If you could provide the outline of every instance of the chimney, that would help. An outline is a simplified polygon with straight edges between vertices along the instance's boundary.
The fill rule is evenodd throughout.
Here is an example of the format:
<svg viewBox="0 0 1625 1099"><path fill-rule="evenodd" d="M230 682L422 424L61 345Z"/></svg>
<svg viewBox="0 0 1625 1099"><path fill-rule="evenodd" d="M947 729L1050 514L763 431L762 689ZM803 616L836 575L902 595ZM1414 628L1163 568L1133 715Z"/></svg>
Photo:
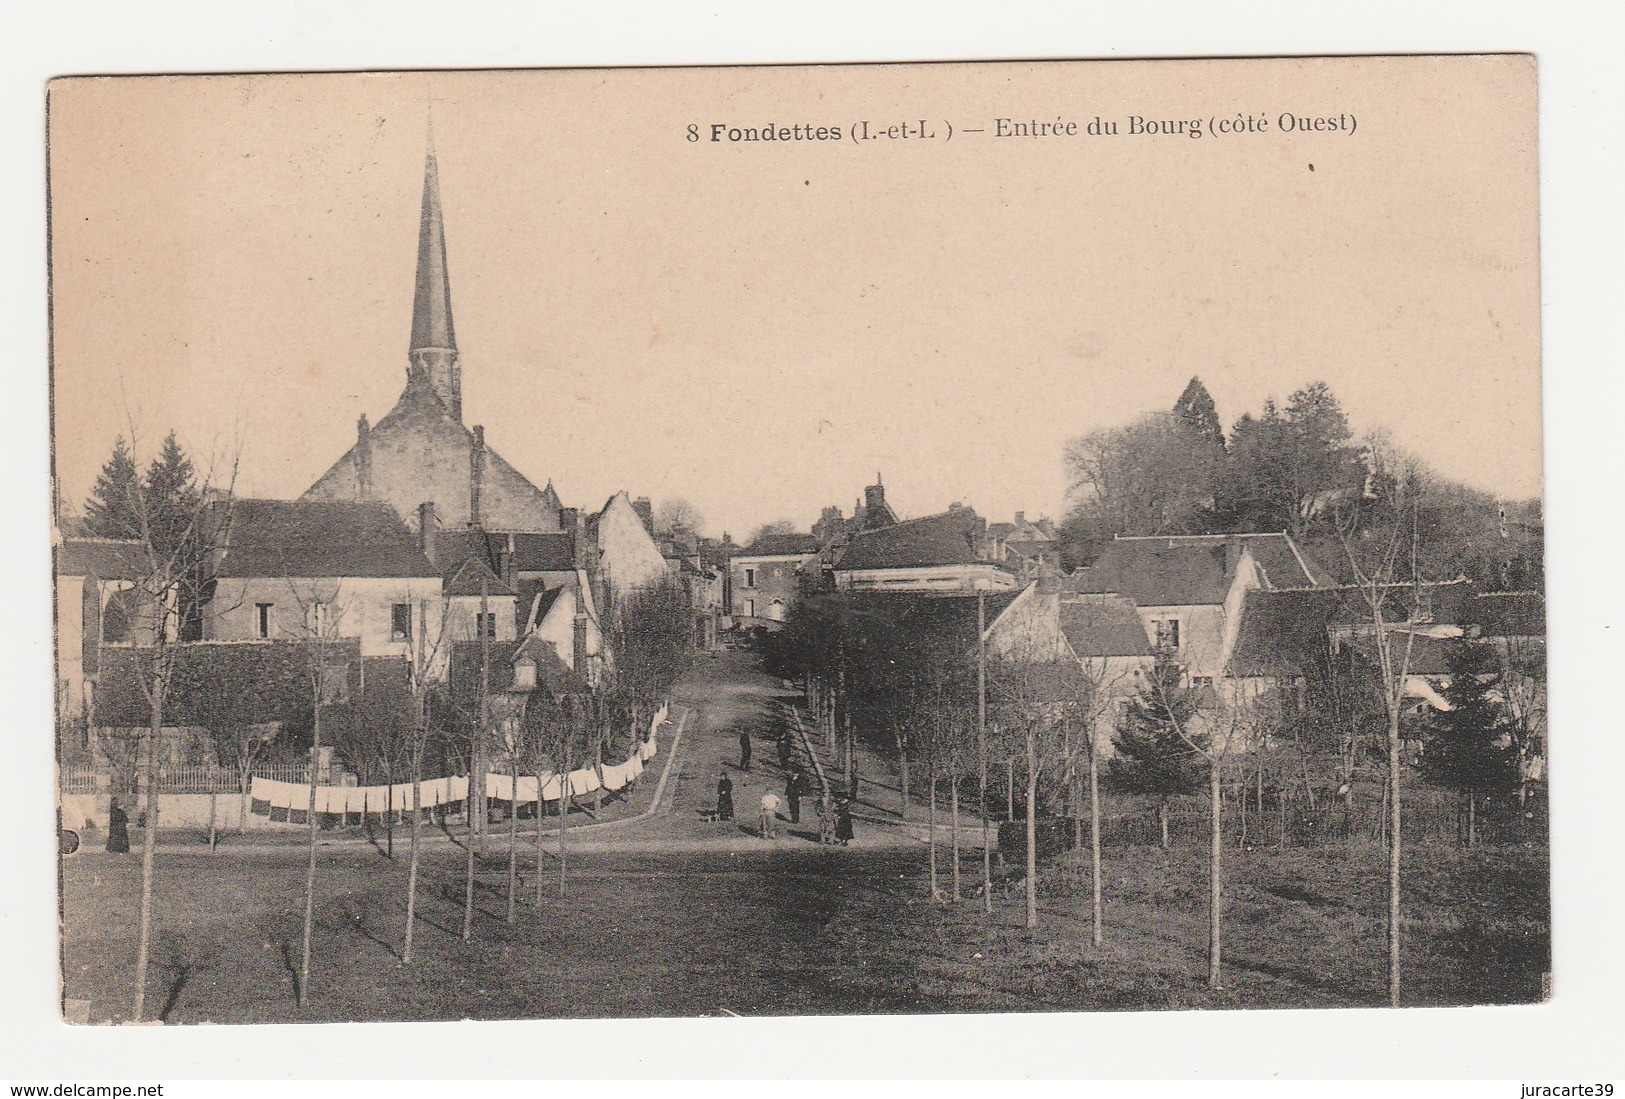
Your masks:
<svg viewBox="0 0 1625 1099"><path fill-rule="evenodd" d="M867 513L871 517L884 509L886 505L883 485L880 482L878 473L876 484L865 487L865 505Z"/></svg>
<svg viewBox="0 0 1625 1099"><path fill-rule="evenodd" d="M632 507L640 518L647 532L652 536L654 529L651 500L647 497L639 497L632 502Z"/></svg>
<svg viewBox="0 0 1625 1099"><path fill-rule="evenodd" d="M486 450L483 426L477 424L473 429L473 441L470 454L470 470L469 525L476 528L483 527L482 502L483 481L486 457Z"/></svg>
<svg viewBox="0 0 1625 1099"><path fill-rule="evenodd" d="M434 502L424 502L419 505L418 510L419 542L421 551L431 564L435 564L436 548L436 511Z"/></svg>
<svg viewBox="0 0 1625 1099"><path fill-rule="evenodd" d="M1024 511L1017 510L1014 514L1014 525L1018 527L1022 526L1026 523Z"/></svg>
<svg viewBox="0 0 1625 1099"><path fill-rule="evenodd" d="M372 494L372 453L370 443L370 427L367 415L363 414L358 418L357 429L356 460L357 498L361 500L370 499Z"/></svg>
<svg viewBox="0 0 1625 1099"><path fill-rule="evenodd" d="M588 674L587 633L587 619L582 593L578 590L573 592L576 609L573 624L573 667L578 674L584 676Z"/></svg>

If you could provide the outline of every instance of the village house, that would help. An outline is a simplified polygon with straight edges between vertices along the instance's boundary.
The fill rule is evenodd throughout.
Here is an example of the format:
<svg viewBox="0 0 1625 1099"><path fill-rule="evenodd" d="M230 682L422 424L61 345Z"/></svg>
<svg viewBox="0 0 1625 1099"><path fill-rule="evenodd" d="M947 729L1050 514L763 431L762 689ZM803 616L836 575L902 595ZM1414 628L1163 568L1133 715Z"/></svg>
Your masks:
<svg viewBox="0 0 1625 1099"><path fill-rule="evenodd" d="M984 556L988 560L1005 565L1018 574L1027 577L1042 575L1059 575L1061 560L1061 542L1052 522L1046 516L1029 523L1024 511L1016 511L1012 523L988 523Z"/></svg>
<svg viewBox="0 0 1625 1099"><path fill-rule="evenodd" d="M1076 570L1062 581L1064 590L1075 595L1115 593L1134 604L1154 653L1179 661L1194 686L1211 687L1224 674L1241 627L1243 602L1248 592L1258 589L1327 587L1333 581L1285 533L1157 536L1119 536L1107 545L1093 566Z"/></svg>
<svg viewBox="0 0 1625 1099"><path fill-rule="evenodd" d="M1020 585L1016 576L1004 567L984 559L985 523L972 508L955 506L943 513L858 532L833 554L833 583L837 591L928 591L937 592L1016 589Z"/></svg>
<svg viewBox="0 0 1625 1099"><path fill-rule="evenodd" d="M442 624L444 576L424 554L419 542L387 505L377 501L274 500L242 499L216 506L217 522L223 525L212 565L213 591L202 616L204 641L357 639L362 657L410 658L420 638L433 645L453 623ZM513 594L493 598L489 628L512 636ZM477 624L464 610L465 596L458 600L459 625L473 635Z"/></svg>
<svg viewBox="0 0 1625 1099"><path fill-rule="evenodd" d="M1153 667L1156 657L1133 602L1118 594L1070 593L1053 577L1030 581L987 625L983 640L990 660L1052 668L1056 673L1047 686L1057 706L1084 705L1091 709L1094 740L1105 756L1111 753L1112 735L1128 702L1139 693L1144 674Z"/></svg>
<svg viewBox="0 0 1625 1099"><path fill-rule="evenodd" d="M102 645L132 645L150 643L154 616L143 605L137 582L147 571L141 542L99 538L72 537L59 539L54 547L57 671L57 711L63 721L81 723L89 720L94 708L94 690L99 676Z"/></svg>
<svg viewBox="0 0 1625 1099"><path fill-rule="evenodd" d="M812 535L790 534L764 536L741 550L728 562L729 612L738 628L760 626L775 628L783 622L808 588L818 581L820 548Z"/></svg>

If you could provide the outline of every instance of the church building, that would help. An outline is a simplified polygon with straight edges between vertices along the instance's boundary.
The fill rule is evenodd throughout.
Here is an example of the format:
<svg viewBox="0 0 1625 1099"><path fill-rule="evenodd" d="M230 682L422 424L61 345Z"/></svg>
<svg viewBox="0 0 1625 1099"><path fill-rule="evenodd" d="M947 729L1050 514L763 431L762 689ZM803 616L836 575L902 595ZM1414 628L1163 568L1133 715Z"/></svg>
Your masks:
<svg viewBox="0 0 1625 1099"><path fill-rule="evenodd" d="M375 424L360 416L356 441L300 498L305 501L333 500L387 504L417 536L424 554L443 577L447 597L476 598L481 591L513 600L517 622L499 636L522 635L559 616L580 621L575 629L556 631L562 662L584 673L596 655L599 611L614 594L665 578L667 570L659 549L625 492L616 492L596 514L565 507L550 481L540 488L487 444L483 426L465 424L461 385L462 367L455 335L437 159L431 143L425 162L411 331L404 389L392 409Z"/></svg>

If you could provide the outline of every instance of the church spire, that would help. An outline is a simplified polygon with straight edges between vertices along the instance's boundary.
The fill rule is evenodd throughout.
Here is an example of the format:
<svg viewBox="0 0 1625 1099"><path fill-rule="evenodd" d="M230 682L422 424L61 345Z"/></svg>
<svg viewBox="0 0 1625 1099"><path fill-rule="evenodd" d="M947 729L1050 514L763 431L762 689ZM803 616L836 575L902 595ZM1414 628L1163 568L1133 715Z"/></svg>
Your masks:
<svg viewBox="0 0 1625 1099"><path fill-rule="evenodd" d="M415 374L428 383L452 417L461 422L460 364L455 342L436 156L430 129L426 156L413 310L409 374Z"/></svg>

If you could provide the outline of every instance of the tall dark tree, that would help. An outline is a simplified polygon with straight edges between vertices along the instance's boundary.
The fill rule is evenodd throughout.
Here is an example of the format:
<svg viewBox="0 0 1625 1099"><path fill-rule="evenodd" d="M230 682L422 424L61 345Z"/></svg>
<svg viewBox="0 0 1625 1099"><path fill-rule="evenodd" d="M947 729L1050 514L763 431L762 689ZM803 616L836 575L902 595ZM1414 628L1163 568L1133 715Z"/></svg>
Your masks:
<svg viewBox="0 0 1625 1099"><path fill-rule="evenodd" d="M1222 450L1226 444L1214 401L1199 377L1193 377L1173 407L1174 412L1184 427L1195 437Z"/></svg>
<svg viewBox="0 0 1625 1099"><path fill-rule="evenodd" d="M146 476L145 489L154 544L162 552L173 552L181 548L182 540L192 535L201 499L195 465L179 444L175 434L172 430L164 440L159 455L150 463Z"/></svg>
<svg viewBox="0 0 1625 1099"><path fill-rule="evenodd" d="M1116 743L1117 751L1107 771L1108 784L1117 791L1157 797L1162 847L1168 846L1167 809L1171 797L1194 793L1208 776L1207 763L1184 736L1197 707L1189 689L1183 685L1183 669L1173 660L1160 657L1146 677L1137 696L1130 701L1119 727Z"/></svg>
<svg viewBox="0 0 1625 1099"><path fill-rule="evenodd" d="M115 441L112 453L100 471L84 510L86 524L92 534L100 537L131 539L140 537L139 498L141 483L135 461L124 439L121 435Z"/></svg>
<svg viewBox="0 0 1625 1099"><path fill-rule="evenodd" d="M1487 643L1463 641L1453 645L1448 658L1451 681L1443 693L1450 709L1432 712L1427 722L1421 771L1425 781L1462 794L1467 810L1467 844L1476 844L1477 804L1483 797L1512 793L1520 782L1517 752L1510 739L1512 731L1499 696L1501 665L1496 652Z"/></svg>

